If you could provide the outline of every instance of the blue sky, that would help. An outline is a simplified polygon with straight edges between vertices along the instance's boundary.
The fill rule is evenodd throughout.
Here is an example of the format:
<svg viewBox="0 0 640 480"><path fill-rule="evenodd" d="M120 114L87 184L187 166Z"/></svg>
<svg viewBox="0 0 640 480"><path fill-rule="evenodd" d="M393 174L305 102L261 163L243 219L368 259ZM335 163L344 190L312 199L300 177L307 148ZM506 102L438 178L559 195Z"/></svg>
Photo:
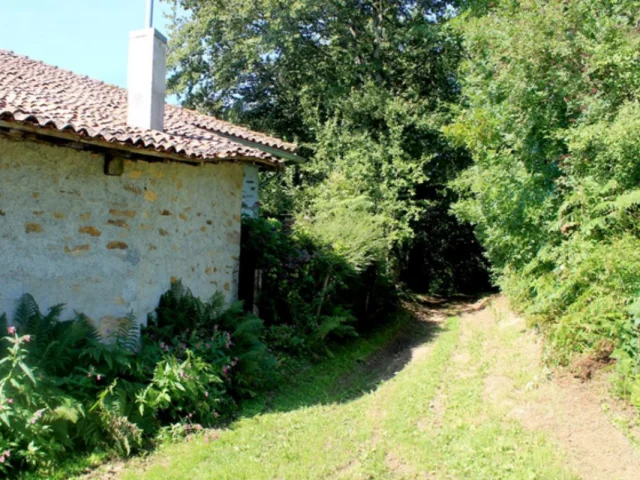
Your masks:
<svg viewBox="0 0 640 480"><path fill-rule="evenodd" d="M145 27L146 0L0 0L0 49L11 50L17 53L119 86L126 87L128 31ZM167 5L156 0L155 5L154 25L163 33L167 34L166 22L163 13L170 11Z"/></svg>

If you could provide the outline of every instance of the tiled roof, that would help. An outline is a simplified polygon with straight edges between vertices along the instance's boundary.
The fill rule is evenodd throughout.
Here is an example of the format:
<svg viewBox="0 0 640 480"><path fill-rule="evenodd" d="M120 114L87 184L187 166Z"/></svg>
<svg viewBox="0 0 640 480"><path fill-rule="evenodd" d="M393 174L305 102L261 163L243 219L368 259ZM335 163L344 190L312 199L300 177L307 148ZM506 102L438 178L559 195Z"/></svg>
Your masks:
<svg viewBox="0 0 640 480"><path fill-rule="evenodd" d="M253 160L276 167L281 163L278 157L257 147L246 145L242 141L291 153L297 149L295 145L186 109L166 104L165 108L164 131L138 129L127 125L127 91L123 89L0 49L0 120L23 123L38 127L72 133L87 139L140 148L142 153L149 150L198 161L232 159Z"/></svg>

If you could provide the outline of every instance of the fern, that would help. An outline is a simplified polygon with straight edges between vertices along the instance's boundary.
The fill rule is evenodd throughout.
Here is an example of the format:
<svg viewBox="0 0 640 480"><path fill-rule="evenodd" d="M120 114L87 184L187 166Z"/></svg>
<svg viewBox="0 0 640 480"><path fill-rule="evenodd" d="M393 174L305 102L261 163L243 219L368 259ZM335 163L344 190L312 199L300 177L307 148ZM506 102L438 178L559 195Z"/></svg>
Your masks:
<svg viewBox="0 0 640 480"><path fill-rule="evenodd" d="M137 350L139 346L140 327L132 311L130 314L120 320L117 328L106 340L116 345L121 348L131 351Z"/></svg>
<svg viewBox="0 0 640 480"><path fill-rule="evenodd" d="M97 330L91 322L85 315L76 313L73 319L61 321L61 316L64 310L64 304L53 305L45 315L42 314L34 298L29 294L25 294L19 301L14 320L20 335L31 335L31 341L28 345L30 358L36 365L48 373L57 374L63 374L72 370L78 364L78 360L86 349L99 345L101 338Z"/></svg>
<svg viewBox="0 0 640 480"><path fill-rule="evenodd" d="M160 338L169 339L174 337L176 333L195 329L201 322L206 308L202 301L193 295L190 289L184 287L181 281L177 281L172 284L170 289L161 297L158 308L154 314L150 315L148 323L154 325L156 332Z"/></svg>

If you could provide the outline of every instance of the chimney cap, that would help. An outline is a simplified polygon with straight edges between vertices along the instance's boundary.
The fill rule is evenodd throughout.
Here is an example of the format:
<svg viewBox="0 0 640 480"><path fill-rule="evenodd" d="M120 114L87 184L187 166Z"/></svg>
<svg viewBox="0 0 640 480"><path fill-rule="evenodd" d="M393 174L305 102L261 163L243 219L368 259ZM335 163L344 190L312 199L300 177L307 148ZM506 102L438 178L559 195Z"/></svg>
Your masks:
<svg viewBox="0 0 640 480"><path fill-rule="evenodd" d="M134 30L129 32L129 39L140 37L145 37L149 35L150 31L152 31L156 38L157 38L164 43L167 44L167 38L158 30L153 27L149 28Z"/></svg>

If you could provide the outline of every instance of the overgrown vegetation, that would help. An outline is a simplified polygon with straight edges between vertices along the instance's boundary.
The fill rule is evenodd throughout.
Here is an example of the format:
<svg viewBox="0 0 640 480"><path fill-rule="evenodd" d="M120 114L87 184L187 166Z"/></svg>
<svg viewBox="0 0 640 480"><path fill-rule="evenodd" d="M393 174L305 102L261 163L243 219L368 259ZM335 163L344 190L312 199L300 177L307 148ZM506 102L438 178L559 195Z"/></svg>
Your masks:
<svg viewBox="0 0 640 480"><path fill-rule="evenodd" d="M245 218L243 225L243 261L261 274L261 285L258 298L252 299L267 325L269 338L283 349L294 352L319 353L326 348L327 340L342 338L355 335L357 330L369 329L395 307L397 293L394 286L386 278L383 265L370 259L366 260L356 254L350 256L341 242L329 243L314 236L305 225L296 225L293 232L276 220ZM362 248L354 247L352 251L362 254L372 247L367 245Z"/></svg>
<svg viewBox="0 0 640 480"><path fill-rule="evenodd" d="M639 7L637 0L590 0L581 2L514 0L458 2L385 0L348 2L284 0L237 1L230 4L195 0L170 0L183 12L174 18L171 87L186 104L299 142L310 162L294 167L267 191L265 210L269 215L294 217L297 229L331 245L354 265L376 265L394 282L403 281L411 287L441 293L486 290L488 263L496 283L548 334L550 359L567 364L575 355L618 359L621 392L640 406L639 302L640 294L639 231L640 129L638 37Z"/></svg>
<svg viewBox="0 0 640 480"><path fill-rule="evenodd" d="M462 54L460 35L447 25L457 2L389 0L379 1L271 0L223 2L198 0L169 0L178 8L171 34L169 86L185 105L297 141L308 161L292 167L261 193L265 214L279 218L283 215L294 218L298 229L331 245L357 269L375 263L395 282L404 281L421 290L443 293L486 290L489 286L481 250L469 228L462 228L448 208L455 197L446 183L471 161L466 150L452 147L440 130L450 119L450 104L457 102L460 88L454 77Z"/></svg>
<svg viewBox="0 0 640 480"><path fill-rule="evenodd" d="M264 328L261 320L245 312L239 301L226 308L220 294L203 303L178 282L161 298L160 305L140 335L138 326L133 319L123 319L117 329L103 339L91 322L80 313L68 320L62 321L63 305L56 305L45 314L41 313L34 299L26 294L22 299L10 326L5 315L1 317L3 330L9 334L0 341L0 471L10 476L31 468L46 474L53 471L60 461L72 454L99 450L118 455L128 455L166 436L166 428L173 435L220 424L236 414L238 401L252 396L275 380L275 359L262 341Z"/></svg>
<svg viewBox="0 0 640 480"><path fill-rule="evenodd" d="M390 312L395 304L395 292L371 264L365 271L310 236L288 232L278 222L261 219L246 219L243 250L264 275L263 289L256 303L267 320L267 329L261 319L245 310L239 301L227 306L221 293L204 302L179 282L172 284L142 330L133 317L122 319L116 329L103 338L90 320L81 314L62 321L64 305L55 305L44 315L31 295L23 296L9 326L6 315L0 316L0 327L9 334L0 341L0 472L11 476L30 469L45 475L53 474L61 461L72 455L101 451L111 455L128 455L168 439L172 440L206 427L221 425L238 414L242 403L274 387L283 375L303 365L302 356L319 359L329 352L333 341L357 336L357 331L371 328L379 314Z"/></svg>
<svg viewBox="0 0 640 480"><path fill-rule="evenodd" d="M472 153L475 163L460 176L454 184L461 197L454 207L457 216L474 224L501 287L548 335L551 357L566 364L575 354L616 358L622 378L620 389L640 408L639 342L640 306L640 75L638 26L640 11L637 0L576 2L500 1L456 19L456 24L464 38L467 55L460 72L464 96L456 121L446 129L449 138Z"/></svg>

